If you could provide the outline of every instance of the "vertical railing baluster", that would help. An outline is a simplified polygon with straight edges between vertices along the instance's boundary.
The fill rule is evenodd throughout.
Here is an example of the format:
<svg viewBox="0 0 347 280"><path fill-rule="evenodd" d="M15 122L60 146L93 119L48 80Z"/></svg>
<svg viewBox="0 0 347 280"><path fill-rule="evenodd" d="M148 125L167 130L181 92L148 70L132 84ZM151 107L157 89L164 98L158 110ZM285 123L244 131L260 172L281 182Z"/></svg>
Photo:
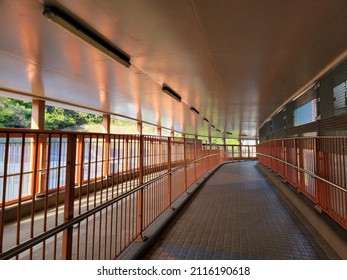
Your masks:
<svg viewBox="0 0 347 280"><path fill-rule="evenodd" d="M20 159L21 157L20 170L19 190L18 200L17 217L17 228L16 241L16 245L19 245L20 243L21 226L22 206L22 196L23 184L23 180L25 153L25 133L23 133L22 136L21 154ZM17 261L19 257L20 256L16 256Z"/></svg>
<svg viewBox="0 0 347 280"><path fill-rule="evenodd" d="M57 183L56 198L55 205L56 203L55 214L55 226L59 225L58 224L59 214L59 199L61 187L61 179L60 181L61 173L61 162L63 146L63 138L61 133L59 136L59 143L58 148L59 146L58 159L58 166ZM53 259L56 259L57 253L57 242L58 240L57 235L55 235L54 240L54 248Z"/></svg>
<svg viewBox="0 0 347 280"><path fill-rule="evenodd" d="M73 134L68 134L67 151L66 174L65 194L64 211L64 223L72 219L74 215L74 196L75 178L76 156L76 147L77 137ZM73 233L73 228L71 227L63 231L62 258L65 260L71 260L72 258Z"/></svg>
<svg viewBox="0 0 347 280"><path fill-rule="evenodd" d="M187 175L188 177L187 166L187 144L185 136L183 139L183 146L184 152L183 150L184 156L183 154L184 158L184 191L187 192L188 184L188 180Z"/></svg>
<svg viewBox="0 0 347 280"><path fill-rule="evenodd" d="M48 143L47 142L47 136L45 136L45 142L44 142L46 153L45 151L45 156L46 157L41 160L45 161L45 165L46 171L44 172L45 176L44 178L45 180L44 188L41 190L44 191L44 215L43 228L43 232L47 232L47 228L48 220L47 222L48 208L48 196L50 181L51 158L51 154L52 136L50 133L48 136ZM46 241L43 241L42 248L42 259L44 260L46 257ZM41 181L41 184L43 184L43 181ZM48 148L47 145L48 144Z"/></svg>
<svg viewBox="0 0 347 280"><path fill-rule="evenodd" d="M171 153L172 149L171 145L172 139L171 137L168 137L168 173L169 171L168 178L168 208L171 209L172 209L171 204L171 198L172 192L171 194L172 182L171 165L172 156Z"/></svg>
<svg viewBox="0 0 347 280"><path fill-rule="evenodd" d="M197 168L195 160L197 159L197 138L195 138L194 143L194 159L193 157L194 163L194 183L197 179Z"/></svg>
<svg viewBox="0 0 347 280"><path fill-rule="evenodd" d="M78 190L78 215L81 215L82 211L82 189L84 173L84 156L85 150L84 152L85 147L85 143L84 139L85 135L79 135L77 141L76 146L77 144L77 154L78 168L76 176L76 181L79 185ZM79 260L80 258L80 250L81 232L81 228L79 225L77 235L77 239L76 244L77 242L76 251L76 259Z"/></svg>
<svg viewBox="0 0 347 280"><path fill-rule="evenodd" d="M143 228L144 230L143 223L143 204L144 206L143 199L144 199L143 192L143 188L142 188L138 191L137 216L137 233L139 233L139 238L143 240ZM139 153L139 163L138 161L139 169L139 185L142 185L144 182L144 136L140 134Z"/></svg>
<svg viewBox="0 0 347 280"><path fill-rule="evenodd" d="M313 154L314 158L313 169L314 174L316 174L320 175L319 172L319 157L318 142L317 144L318 139L315 137L313 140ZM314 200L317 210L321 209L320 208L319 197L319 182L317 178L314 178L315 191L314 192Z"/></svg>
<svg viewBox="0 0 347 280"><path fill-rule="evenodd" d="M0 253L4 252L3 251L4 228L5 222L5 210L6 200L7 180L8 161L9 155L9 144L10 138L9 133L6 133L5 151L4 158L3 177L2 196L1 211L0 216L1 214L0 222L1 220L0 233Z"/></svg>

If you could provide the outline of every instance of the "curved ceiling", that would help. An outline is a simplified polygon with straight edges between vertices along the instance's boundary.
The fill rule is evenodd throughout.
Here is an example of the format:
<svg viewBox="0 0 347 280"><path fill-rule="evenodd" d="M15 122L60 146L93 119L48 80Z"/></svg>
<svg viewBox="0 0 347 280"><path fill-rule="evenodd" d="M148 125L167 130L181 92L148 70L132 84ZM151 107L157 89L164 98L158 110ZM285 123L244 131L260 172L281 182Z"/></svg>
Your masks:
<svg viewBox="0 0 347 280"><path fill-rule="evenodd" d="M246 0L240 1L218 0L88 0L1 0L0 5L0 91L5 92L17 92L28 96L118 115L125 116L185 133L216 137L256 138L259 126L283 103L310 83L333 61L347 50L347 2L343 0L305 0L284 1L270 0L260 1ZM131 66L127 68L43 17L44 5L54 6L64 11L111 42L130 56ZM181 96L183 102L177 102L161 90L163 84L167 85ZM194 114L189 107L194 107L200 114Z"/></svg>

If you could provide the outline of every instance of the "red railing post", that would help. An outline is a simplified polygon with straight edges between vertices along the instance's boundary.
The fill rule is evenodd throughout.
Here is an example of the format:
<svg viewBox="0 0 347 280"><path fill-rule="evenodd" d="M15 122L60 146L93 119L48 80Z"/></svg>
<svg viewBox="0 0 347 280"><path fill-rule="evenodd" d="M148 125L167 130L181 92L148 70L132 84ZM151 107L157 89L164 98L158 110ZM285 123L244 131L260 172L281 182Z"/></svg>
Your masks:
<svg viewBox="0 0 347 280"><path fill-rule="evenodd" d="M38 151L37 156L37 169L39 173L38 179L36 182L36 187L35 185L36 190L36 194L40 194L44 193L47 186L45 186L46 179L46 175L47 169L46 171L47 165L47 160L46 162L47 154L47 139L46 141L47 135L45 134L38 134L38 138L37 141L39 141Z"/></svg>
<svg viewBox="0 0 347 280"><path fill-rule="evenodd" d="M313 149L314 163L313 170L314 174L320 175L319 172L318 168L319 166L319 155L317 139L316 136L313 140ZM315 189L314 194L314 199L315 207L320 213L321 211L319 200L319 182L317 178L314 178Z"/></svg>
<svg viewBox="0 0 347 280"><path fill-rule="evenodd" d="M298 145L299 139L294 139L295 150L296 160L296 165L299 169L301 167L302 159L302 154L300 152L300 147L298 147ZM300 192L301 187L301 183L302 179L301 176L301 172L298 168L296 174L297 187L296 185L298 192Z"/></svg>
<svg viewBox="0 0 347 280"><path fill-rule="evenodd" d="M110 172L109 172L110 154L110 134L103 136L103 145L102 164L102 177L107 178Z"/></svg>
<svg viewBox="0 0 347 280"><path fill-rule="evenodd" d="M9 156L9 146L10 138L8 133L6 133L5 151L4 158L3 177L2 196L0 217L0 223L1 221L0 228L0 253L4 252L3 251L4 235L5 215L5 205L6 201L7 181L8 164Z"/></svg>
<svg viewBox="0 0 347 280"><path fill-rule="evenodd" d="M288 151L287 147L287 143L285 139L281 140L283 141L283 147L284 161L287 162L288 162L288 157L287 153ZM287 166L285 163L284 168L284 172L285 180L288 181L289 181L289 176L287 170L288 172L287 167Z"/></svg>
<svg viewBox="0 0 347 280"><path fill-rule="evenodd" d="M197 159L197 144L198 140L196 135L194 143L194 159L193 157L194 161L194 181L198 180L197 179L197 169L195 160Z"/></svg>
<svg viewBox="0 0 347 280"><path fill-rule="evenodd" d="M172 182L171 165L171 160L172 154L171 156L172 146L171 148L172 138L170 137L168 137L168 173L169 171L168 178L168 208L171 209L172 209L171 205L172 187Z"/></svg>
<svg viewBox="0 0 347 280"><path fill-rule="evenodd" d="M184 191L186 192L188 187L187 184L188 179L187 176L188 176L187 173L187 150L186 152L187 148L186 145L187 145L185 136L183 139L184 159L184 166L185 164L184 169Z"/></svg>
<svg viewBox="0 0 347 280"><path fill-rule="evenodd" d="M77 136L73 134L68 134L67 151L66 176L65 192L64 213L64 223L72 219L74 215L74 196L75 178L76 156L76 148ZM72 250L73 232L73 228L71 227L64 230L63 233L62 258L63 259L68 260L72 259Z"/></svg>
<svg viewBox="0 0 347 280"><path fill-rule="evenodd" d="M137 214L137 232L139 232L139 239L143 239L143 188L141 188L138 193ZM144 136L140 134L140 141L139 146L140 144L139 151L139 185L143 185L144 181Z"/></svg>

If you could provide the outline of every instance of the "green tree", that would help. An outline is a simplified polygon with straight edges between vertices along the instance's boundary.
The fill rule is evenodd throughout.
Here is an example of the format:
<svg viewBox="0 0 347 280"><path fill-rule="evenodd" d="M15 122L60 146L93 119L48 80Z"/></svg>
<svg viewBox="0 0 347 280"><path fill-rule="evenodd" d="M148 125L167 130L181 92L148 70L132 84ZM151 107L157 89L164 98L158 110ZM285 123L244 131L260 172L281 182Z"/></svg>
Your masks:
<svg viewBox="0 0 347 280"><path fill-rule="evenodd" d="M92 114L70 110L52 106L46 106L45 119L45 128L51 130L65 130L63 129L77 130L81 126L88 124L93 124L102 122L102 117Z"/></svg>
<svg viewBox="0 0 347 280"><path fill-rule="evenodd" d="M31 117L31 113L32 107L31 102L23 101L4 97L0 97L0 127L9 128L26 128L30 127Z"/></svg>
<svg viewBox="0 0 347 280"><path fill-rule="evenodd" d="M67 129L72 130L76 130L80 127L87 124L96 124L101 123L102 117L97 115L71 110L53 106L46 106L45 111L45 129L52 130L62 130ZM0 97L0 127L7 128L26 128L30 127L31 122L32 106L32 102L25 101L2 97Z"/></svg>

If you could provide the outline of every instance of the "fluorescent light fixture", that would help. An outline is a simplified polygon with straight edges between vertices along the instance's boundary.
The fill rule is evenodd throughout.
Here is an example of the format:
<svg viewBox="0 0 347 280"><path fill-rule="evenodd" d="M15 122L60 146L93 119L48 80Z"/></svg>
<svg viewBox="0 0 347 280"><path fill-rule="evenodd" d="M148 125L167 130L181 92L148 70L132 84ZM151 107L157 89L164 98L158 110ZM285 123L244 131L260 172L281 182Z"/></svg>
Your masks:
<svg viewBox="0 0 347 280"><path fill-rule="evenodd" d="M176 100L176 101L181 102L181 98L182 99L180 95L178 94L168 86L167 85L163 85L162 90L164 92Z"/></svg>
<svg viewBox="0 0 347 280"><path fill-rule="evenodd" d="M221 132L221 130L220 129L216 129L216 131Z"/></svg>
<svg viewBox="0 0 347 280"><path fill-rule="evenodd" d="M215 126L213 125L210 126L213 128L215 128Z"/></svg>
<svg viewBox="0 0 347 280"><path fill-rule="evenodd" d="M98 34L90 28L85 26L76 19L65 13L59 9L55 7L49 6L44 7L43 15L49 20L57 24L61 27L77 37L83 41L94 47L112 59L113 59L120 63L126 67L129 68L131 64L130 61L130 57L111 43Z"/></svg>
<svg viewBox="0 0 347 280"><path fill-rule="evenodd" d="M206 118L203 119L203 120L208 123L209 123L209 120Z"/></svg>
<svg viewBox="0 0 347 280"><path fill-rule="evenodd" d="M239 136L244 136L244 137L248 135L246 134L239 134Z"/></svg>
<svg viewBox="0 0 347 280"><path fill-rule="evenodd" d="M231 135L233 134L230 132L226 132L226 134Z"/></svg>
<svg viewBox="0 0 347 280"><path fill-rule="evenodd" d="M199 115L199 111L193 107L190 107L190 110L194 113L198 115Z"/></svg>

